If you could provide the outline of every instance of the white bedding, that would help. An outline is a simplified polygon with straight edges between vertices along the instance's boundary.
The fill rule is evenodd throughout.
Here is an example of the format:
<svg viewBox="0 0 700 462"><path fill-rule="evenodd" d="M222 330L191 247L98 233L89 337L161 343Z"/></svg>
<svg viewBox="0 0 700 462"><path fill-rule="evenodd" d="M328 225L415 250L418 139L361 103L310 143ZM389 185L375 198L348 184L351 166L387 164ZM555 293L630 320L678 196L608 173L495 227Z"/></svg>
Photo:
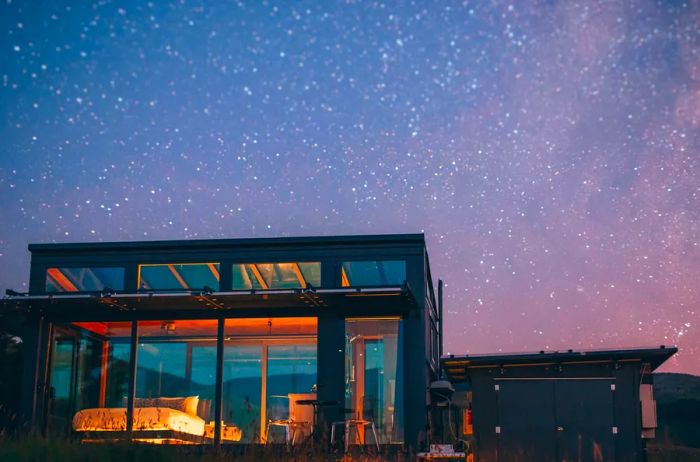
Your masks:
<svg viewBox="0 0 700 462"><path fill-rule="evenodd" d="M172 430L199 436L204 436L205 421L199 417L166 407L143 407L134 409L134 423L133 427L134 431L145 430ZM91 409L84 409L76 413L72 422L73 430L78 431L126 431L126 408L93 408Z"/></svg>

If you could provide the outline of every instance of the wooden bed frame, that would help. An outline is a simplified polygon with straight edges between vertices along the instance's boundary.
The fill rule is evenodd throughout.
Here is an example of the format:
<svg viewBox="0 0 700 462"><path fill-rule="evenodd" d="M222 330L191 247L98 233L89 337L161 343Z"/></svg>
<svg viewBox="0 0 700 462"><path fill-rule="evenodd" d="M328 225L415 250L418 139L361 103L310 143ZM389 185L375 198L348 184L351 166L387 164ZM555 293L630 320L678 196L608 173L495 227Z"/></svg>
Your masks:
<svg viewBox="0 0 700 462"><path fill-rule="evenodd" d="M115 431L73 431L73 435L83 443L125 442L130 441L135 443L160 444L213 444L215 439L174 430L135 430L130 433L126 431L117 430Z"/></svg>

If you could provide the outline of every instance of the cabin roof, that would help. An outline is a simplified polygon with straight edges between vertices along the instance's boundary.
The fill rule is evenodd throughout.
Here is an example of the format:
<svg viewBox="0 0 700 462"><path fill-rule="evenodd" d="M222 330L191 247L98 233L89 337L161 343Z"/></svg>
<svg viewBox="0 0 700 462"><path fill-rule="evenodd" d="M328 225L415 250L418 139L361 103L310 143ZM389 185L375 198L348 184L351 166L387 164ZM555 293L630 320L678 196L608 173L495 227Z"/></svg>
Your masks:
<svg viewBox="0 0 700 462"><path fill-rule="evenodd" d="M425 246L424 234L419 233L411 234L392 234L321 236L282 237L264 238L207 239L168 240L138 241L77 243L48 243L30 244L28 248L31 253L71 252L127 250L141 250L196 249L262 247L308 247L354 245L385 245L389 244L420 245Z"/></svg>

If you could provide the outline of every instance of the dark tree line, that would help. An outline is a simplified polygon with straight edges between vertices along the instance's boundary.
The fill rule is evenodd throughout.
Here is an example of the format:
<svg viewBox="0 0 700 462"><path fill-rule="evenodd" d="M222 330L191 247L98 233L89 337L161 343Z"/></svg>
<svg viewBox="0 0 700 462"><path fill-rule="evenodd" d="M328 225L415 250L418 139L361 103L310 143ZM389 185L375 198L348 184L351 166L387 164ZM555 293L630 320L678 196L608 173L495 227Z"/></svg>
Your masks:
<svg viewBox="0 0 700 462"><path fill-rule="evenodd" d="M15 334L19 331L18 318L5 316L0 318L0 434L5 434L13 429L17 423L18 406L20 400L22 365L22 339Z"/></svg>

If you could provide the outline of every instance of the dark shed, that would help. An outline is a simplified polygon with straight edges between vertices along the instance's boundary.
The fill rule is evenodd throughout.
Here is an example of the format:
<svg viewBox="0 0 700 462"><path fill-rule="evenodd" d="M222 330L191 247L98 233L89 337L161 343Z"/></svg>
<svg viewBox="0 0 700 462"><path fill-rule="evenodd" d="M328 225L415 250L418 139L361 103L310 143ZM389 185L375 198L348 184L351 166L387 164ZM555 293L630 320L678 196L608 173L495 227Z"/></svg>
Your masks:
<svg viewBox="0 0 700 462"><path fill-rule="evenodd" d="M528 354L516 354L445 356L441 359L443 369L456 388L454 402L462 408L456 425L459 436L470 442L476 461L645 461L645 439L654 436L656 422L651 373L678 350L662 346L657 348L590 351L541 352Z"/></svg>

